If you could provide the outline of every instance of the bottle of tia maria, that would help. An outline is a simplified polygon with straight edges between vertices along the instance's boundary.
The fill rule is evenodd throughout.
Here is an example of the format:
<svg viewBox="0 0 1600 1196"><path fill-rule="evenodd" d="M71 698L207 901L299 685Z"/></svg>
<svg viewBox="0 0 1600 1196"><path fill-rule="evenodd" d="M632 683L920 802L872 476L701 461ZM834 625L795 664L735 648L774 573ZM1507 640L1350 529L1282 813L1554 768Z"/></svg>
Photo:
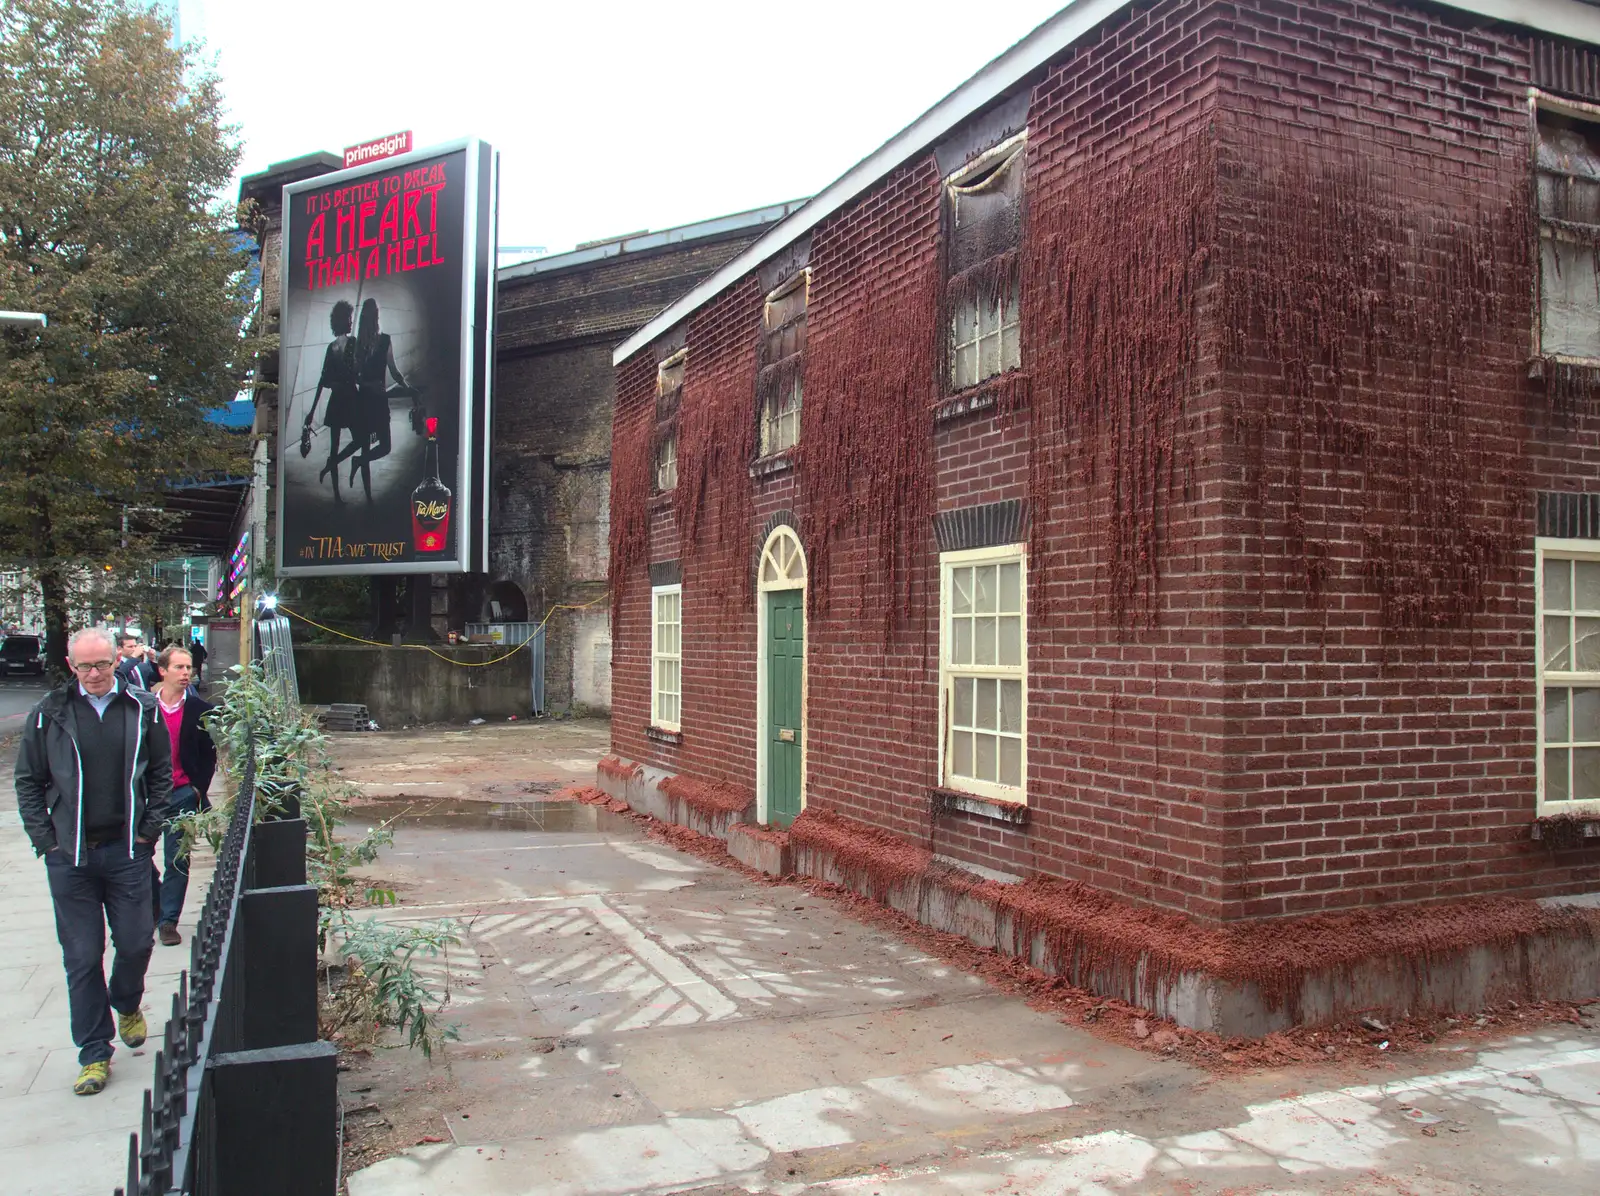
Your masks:
<svg viewBox="0 0 1600 1196"><path fill-rule="evenodd" d="M446 549L452 496L451 492L442 482L439 475L439 455L436 418L427 418L423 481L412 492L414 551L419 554L433 554L442 552Z"/></svg>

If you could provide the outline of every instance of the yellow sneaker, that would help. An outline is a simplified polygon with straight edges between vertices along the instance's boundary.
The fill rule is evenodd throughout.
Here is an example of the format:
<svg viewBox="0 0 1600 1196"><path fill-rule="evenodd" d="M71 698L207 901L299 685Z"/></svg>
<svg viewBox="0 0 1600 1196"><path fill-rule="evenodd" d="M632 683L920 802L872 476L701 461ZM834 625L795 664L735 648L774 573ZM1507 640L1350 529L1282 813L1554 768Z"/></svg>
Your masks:
<svg viewBox="0 0 1600 1196"><path fill-rule="evenodd" d="M146 1021L141 1010L129 1014L117 1013L117 1021L120 1040L129 1048L137 1048L143 1045L146 1040L148 1032Z"/></svg>
<svg viewBox="0 0 1600 1196"><path fill-rule="evenodd" d="M92 1095L100 1093L107 1086L109 1075L109 1062L101 1061L87 1064L83 1066L73 1088L74 1093L78 1095Z"/></svg>

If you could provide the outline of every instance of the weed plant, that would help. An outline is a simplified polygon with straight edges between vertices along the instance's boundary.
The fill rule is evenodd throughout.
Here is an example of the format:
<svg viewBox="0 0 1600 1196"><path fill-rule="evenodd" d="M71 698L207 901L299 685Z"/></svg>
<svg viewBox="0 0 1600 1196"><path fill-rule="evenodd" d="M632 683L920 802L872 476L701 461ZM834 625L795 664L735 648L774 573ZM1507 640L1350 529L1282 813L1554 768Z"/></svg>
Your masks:
<svg viewBox="0 0 1600 1196"><path fill-rule="evenodd" d="M215 850L220 845L244 776L244 762L254 756L257 821L299 815L308 823L307 874L319 892L319 949L327 956L330 946L342 962L344 977L336 992L331 989L333 969L324 970L330 986L320 1028L326 1037L358 1038L368 1029L392 1028L411 1046L430 1058L435 1047L458 1036L456 1028L439 1020L439 1012L450 992L434 988L417 970L419 960L441 956L461 940L454 921L397 924L373 915L357 917L354 910L397 904L391 888L367 885L354 874L394 841L390 822L381 823L354 840L340 835L355 791L333 768L328 735L254 663L230 668L225 697L206 718L228 780L225 797L209 809L183 816L174 825L182 831L184 856L202 838Z"/></svg>

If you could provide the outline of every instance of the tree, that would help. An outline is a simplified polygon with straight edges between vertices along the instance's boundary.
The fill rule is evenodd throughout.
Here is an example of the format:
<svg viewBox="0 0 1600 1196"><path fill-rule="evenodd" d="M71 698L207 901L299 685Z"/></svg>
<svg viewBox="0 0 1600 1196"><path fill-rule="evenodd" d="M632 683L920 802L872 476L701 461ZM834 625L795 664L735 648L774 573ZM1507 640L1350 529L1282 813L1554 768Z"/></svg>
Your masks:
<svg viewBox="0 0 1600 1196"><path fill-rule="evenodd" d="M48 656L55 666L64 658L70 608L87 609L107 572L132 575L148 559L166 486L235 469L239 442L205 421L207 414L236 395L254 349L240 334L248 310L251 261L230 207L216 199L230 182L240 151L235 130L224 123L219 81L190 48L173 49L168 27L151 12L122 0L0 0L0 308L44 312L48 328L0 330L0 567L29 569L43 590Z"/></svg>

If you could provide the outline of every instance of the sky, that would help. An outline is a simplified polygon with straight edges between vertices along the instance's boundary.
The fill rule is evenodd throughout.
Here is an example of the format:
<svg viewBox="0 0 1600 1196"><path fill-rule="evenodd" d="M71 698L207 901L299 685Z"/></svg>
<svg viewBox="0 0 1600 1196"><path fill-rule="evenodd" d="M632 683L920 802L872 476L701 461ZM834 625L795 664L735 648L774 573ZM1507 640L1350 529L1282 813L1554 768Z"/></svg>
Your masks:
<svg viewBox="0 0 1600 1196"><path fill-rule="evenodd" d="M409 128L419 148L464 136L483 137L501 153L500 244L562 251L584 241L687 223L814 194L1063 6L1066 0L807 0L776 6L747 1L528 0L523 3L421 0L330 6L323 0L276 0L266 9L237 0L177 0L184 39L200 37L222 80L229 112L243 142L241 176L316 150L332 151ZM528 255L502 255L502 266Z"/></svg>

